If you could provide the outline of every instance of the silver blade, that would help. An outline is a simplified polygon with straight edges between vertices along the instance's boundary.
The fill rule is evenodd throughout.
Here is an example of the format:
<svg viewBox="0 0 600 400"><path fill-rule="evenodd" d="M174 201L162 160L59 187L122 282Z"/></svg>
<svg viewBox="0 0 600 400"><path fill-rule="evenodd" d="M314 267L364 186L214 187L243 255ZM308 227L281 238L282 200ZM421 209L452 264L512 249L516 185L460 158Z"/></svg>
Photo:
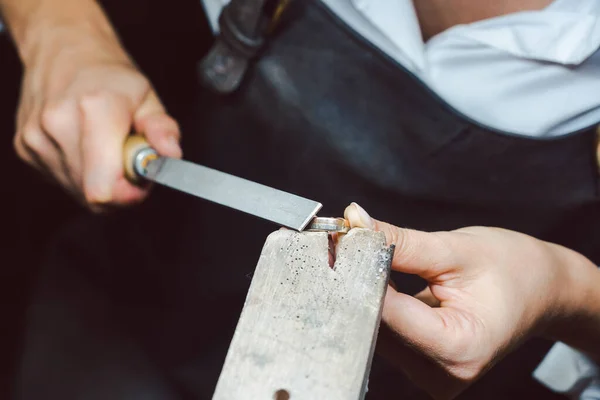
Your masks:
<svg viewBox="0 0 600 400"><path fill-rule="evenodd" d="M304 229L322 207L320 203L219 171L183 160L162 157L150 162L146 168L145 178L171 188L274 222L282 226L300 231Z"/></svg>

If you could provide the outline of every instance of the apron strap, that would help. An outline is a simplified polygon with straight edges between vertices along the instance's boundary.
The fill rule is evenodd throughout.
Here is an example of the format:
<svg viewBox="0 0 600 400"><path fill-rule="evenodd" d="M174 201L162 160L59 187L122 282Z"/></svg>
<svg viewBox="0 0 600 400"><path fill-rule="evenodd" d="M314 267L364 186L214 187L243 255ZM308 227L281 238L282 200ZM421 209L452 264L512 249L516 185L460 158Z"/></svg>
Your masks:
<svg viewBox="0 0 600 400"><path fill-rule="evenodd" d="M201 61L198 70L201 83L208 88L223 94L230 93L236 90L241 83L251 61L258 53L263 46L267 33L271 31L283 12L292 0L232 0L222 10L219 17L219 33L211 49Z"/></svg>
<svg viewBox="0 0 600 400"><path fill-rule="evenodd" d="M600 123L597 127L596 132L596 158L599 174L600 172Z"/></svg>

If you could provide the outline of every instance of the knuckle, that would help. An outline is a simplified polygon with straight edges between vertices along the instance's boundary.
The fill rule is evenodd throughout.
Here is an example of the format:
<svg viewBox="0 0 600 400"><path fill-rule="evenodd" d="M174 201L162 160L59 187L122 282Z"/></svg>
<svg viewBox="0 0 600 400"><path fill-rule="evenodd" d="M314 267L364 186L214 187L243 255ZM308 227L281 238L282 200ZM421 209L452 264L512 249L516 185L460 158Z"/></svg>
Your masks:
<svg viewBox="0 0 600 400"><path fill-rule="evenodd" d="M456 379L463 382L470 383L474 381L481 375L483 368L470 363L466 363L464 364L453 365L446 368L447 373Z"/></svg>
<svg viewBox="0 0 600 400"><path fill-rule="evenodd" d="M391 227L389 230L389 241L395 245L395 251L403 253L405 250L406 245L405 234L401 235L399 229L395 227Z"/></svg>
<svg viewBox="0 0 600 400"><path fill-rule="evenodd" d="M473 349L474 343L473 342L473 338L466 335L461 334L463 331L458 330L454 332L454 336L450 338L444 343L445 347L445 352L449 355L449 359L452 360L452 364L460 365L469 364L469 357L467 356ZM461 325L460 321L456 321Z"/></svg>
<svg viewBox="0 0 600 400"><path fill-rule="evenodd" d="M21 143L25 149L32 151L36 153L40 153L44 152L45 148L45 144L44 135L40 128L36 125L32 124L27 124L23 129L19 136L21 137Z"/></svg>
<svg viewBox="0 0 600 400"><path fill-rule="evenodd" d="M44 130L45 131L50 133L59 135L66 130L73 124L74 118L66 109L65 104L54 104L45 107L41 114L41 125Z"/></svg>
<svg viewBox="0 0 600 400"><path fill-rule="evenodd" d="M148 79L140 73L136 73L132 76L131 81L133 85L133 86L142 90L146 90L150 88L150 83Z"/></svg>
<svg viewBox="0 0 600 400"><path fill-rule="evenodd" d="M394 227L389 230L389 234L390 242L395 244L395 248L394 252L396 257L400 256L405 262L409 262L413 260L414 255L415 251L413 249L413 242L411 238L412 234L410 230L402 230Z"/></svg>
<svg viewBox="0 0 600 400"><path fill-rule="evenodd" d="M416 253L415 248L418 244L414 242L419 238L412 231L406 230L401 233L397 228L392 231L392 237L397 245L400 251L404 256L406 258L412 259Z"/></svg>
<svg viewBox="0 0 600 400"><path fill-rule="evenodd" d="M444 367L447 373L457 379L467 382L471 382L478 378L486 369L494 357L489 351L488 339L475 333L479 329L472 324L475 322L459 314L455 314L446 317L453 319L447 322L446 326L452 326L455 328L448 330L445 339L440 345L439 353L444 355L441 359Z"/></svg>
<svg viewBox="0 0 600 400"><path fill-rule="evenodd" d="M150 82L145 76L140 73L136 71L136 72L129 76L127 80L120 89L119 93L122 93L125 97L136 99L135 102L140 102L146 98L159 98L152 89Z"/></svg>
<svg viewBox="0 0 600 400"><path fill-rule="evenodd" d="M450 376L455 379L466 382L472 382L478 377L482 369L475 360L471 360L464 356L470 350L459 343L451 341L445 345L445 354L447 355L439 360L444 371ZM455 345L452 348L451 345Z"/></svg>
<svg viewBox="0 0 600 400"><path fill-rule="evenodd" d="M28 161L30 157L25 148L22 137L23 136L18 133L14 135L13 140L13 147L15 151L19 158L23 160Z"/></svg>

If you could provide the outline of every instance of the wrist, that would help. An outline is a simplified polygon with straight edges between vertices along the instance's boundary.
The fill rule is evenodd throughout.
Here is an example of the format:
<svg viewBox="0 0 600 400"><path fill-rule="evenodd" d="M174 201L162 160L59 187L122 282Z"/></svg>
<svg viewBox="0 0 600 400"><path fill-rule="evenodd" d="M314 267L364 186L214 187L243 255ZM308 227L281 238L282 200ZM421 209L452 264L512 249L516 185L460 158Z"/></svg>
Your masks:
<svg viewBox="0 0 600 400"><path fill-rule="evenodd" d="M565 270L564 278L556 293L552 294L556 300L547 314L546 323L541 336L552 340L559 341L584 352L600 361L600 305L600 272L597 267L586 258L579 254L570 250L560 248L559 262Z"/></svg>
<svg viewBox="0 0 600 400"><path fill-rule="evenodd" d="M118 38L105 14L95 0L59 0L51 1L25 0L23 6L11 6L5 12L8 26L17 48L22 62L26 68L44 58L45 54L67 49L93 49L99 47L106 49L125 57L126 53L122 49Z"/></svg>

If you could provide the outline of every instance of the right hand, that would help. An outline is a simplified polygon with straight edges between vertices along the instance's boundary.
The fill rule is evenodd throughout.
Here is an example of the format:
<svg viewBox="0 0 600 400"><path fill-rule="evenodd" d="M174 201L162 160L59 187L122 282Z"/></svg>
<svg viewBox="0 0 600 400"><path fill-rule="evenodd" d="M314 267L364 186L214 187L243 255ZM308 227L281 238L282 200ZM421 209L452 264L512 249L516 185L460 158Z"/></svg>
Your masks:
<svg viewBox="0 0 600 400"><path fill-rule="evenodd" d="M24 60L25 69L17 118L17 132L14 139L14 145L18 155L26 162L52 178L84 204L96 212L111 206L121 206L139 202L147 195L148 190L132 185L124 176L122 156L125 138L132 131L143 133L150 144L162 155L178 158L182 155L179 144L180 132L177 122L168 115L148 80L139 71L122 48L113 32L93 32L66 28L49 30L39 39L32 56Z"/></svg>

